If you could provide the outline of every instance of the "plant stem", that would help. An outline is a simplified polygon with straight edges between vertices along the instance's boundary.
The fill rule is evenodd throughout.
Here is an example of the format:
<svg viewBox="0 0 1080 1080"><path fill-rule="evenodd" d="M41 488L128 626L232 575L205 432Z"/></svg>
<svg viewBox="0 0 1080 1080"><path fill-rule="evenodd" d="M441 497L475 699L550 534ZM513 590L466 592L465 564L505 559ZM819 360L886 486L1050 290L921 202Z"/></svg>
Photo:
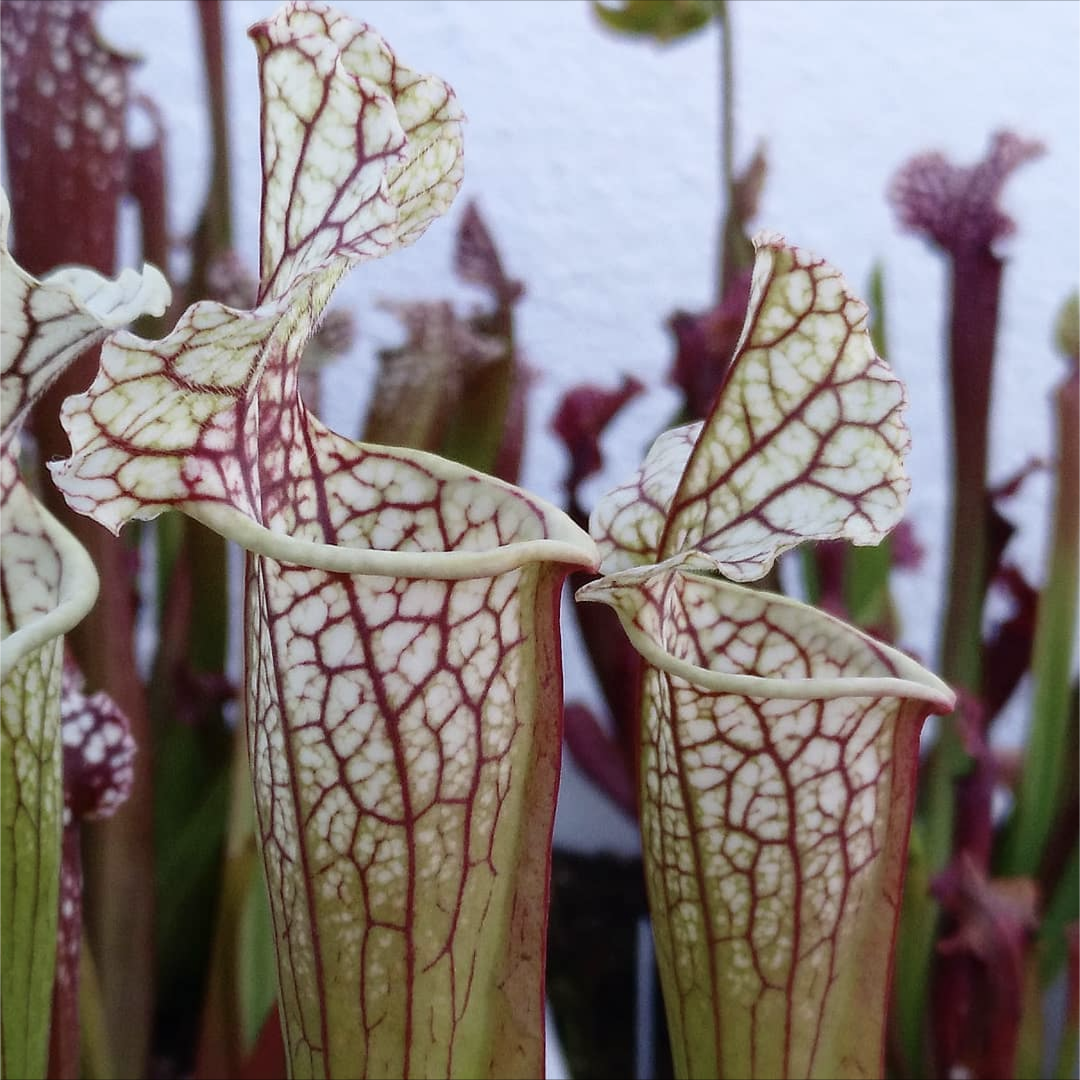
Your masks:
<svg viewBox="0 0 1080 1080"><path fill-rule="evenodd" d="M210 960L210 933L221 892L221 859L231 739L220 708L228 686L225 674L228 625L227 550L225 540L196 522L172 514L160 521L156 530L158 575L157 617L158 645L151 683L151 707L158 771L155 790L156 874L159 892L157 957L162 988L160 1013L170 1015L169 1031L159 1030L158 1053L177 1056L186 1068L201 1018L186 988L204 985ZM199 22L211 143L211 166L207 194L190 247L191 269L178 308L207 296L208 266L231 245L231 198L222 9L218 0L198 0L195 7Z"/></svg>
<svg viewBox="0 0 1080 1080"><path fill-rule="evenodd" d="M100 984L92 951L84 936L80 965L79 1008L81 1020L81 1049L82 1075L88 1080L106 1080L117 1075L111 1054Z"/></svg>
<svg viewBox="0 0 1080 1080"><path fill-rule="evenodd" d="M731 4L724 4L716 21L719 34L719 81L720 93L719 112L720 124L719 139L721 178L726 206L721 227L717 289L717 304L723 300L734 269L732 248L733 244L732 230L739 227L735 217L735 178L734 155L735 129L734 96L734 52L732 39Z"/></svg>
<svg viewBox="0 0 1080 1080"><path fill-rule="evenodd" d="M1003 263L985 249L954 258L952 282L952 312L950 336L950 367L952 398L954 499L949 593L942 650L942 665L946 676L972 692L978 692L981 663L981 617L987 582L985 525L987 504L986 487L989 415L992 391L992 368L999 309Z"/></svg>
<svg viewBox="0 0 1080 1080"><path fill-rule="evenodd" d="M948 683L975 694L979 692L982 661L981 621L987 585L986 549L988 425L992 388L992 373L1003 265L987 248L954 253L951 263L950 374L953 445L953 503L948 594L941 644L941 673ZM927 829L927 853L931 874L945 867L952 845L954 814L954 780L969 764L953 725L944 717L927 769L924 812Z"/></svg>
<svg viewBox="0 0 1080 1080"><path fill-rule="evenodd" d="M200 22L212 144L211 179L203 211L198 227L193 252L195 272L205 269L207 259L232 245L231 187L227 100L225 83L224 38L220 0L198 0L196 5Z"/></svg>
<svg viewBox="0 0 1080 1080"><path fill-rule="evenodd" d="M1060 751L1069 741L1068 724L1076 722L1076 712L1070 709L1070 688L1077 618L1077 595L1080 577L1080 513L1075 496L1080 478L1080 436L1077 413L1080 402L1080 382L1075 368L1057 391L1058 429L1058 478L1049 564L1046 580L1040 596L1032 656L1033 699L1031 729L1025 754L1015 813L1006 838L1003 861L1005 874L1034 876L1040 869L1067 778L1066 770L1076 764L1061 761Z"/></svg>
<svg viewBox="0 0 1080 1080"><path fill-rule="evenodd" d="M951 271L949 345L953 461L951 541L947 600L941 640L940 674L953 686L977 694L980 688L982 653L981 623L988 576L986 543L988 430L994 351L999 311L1003 264L986 246L948 250ZM956 779L971 765L951 717L941 717L937 740L926 763L920 817L925 845L927 882L944 869L952 853L956 812ZM897 986L897 996L919 1010L928 999L937 927L936 902L927 892L907 897L901 934L906 953L903 983ZM926 1048L921 1024L904 1026L904 1052L909 1064L920 1065Z"/></svg>

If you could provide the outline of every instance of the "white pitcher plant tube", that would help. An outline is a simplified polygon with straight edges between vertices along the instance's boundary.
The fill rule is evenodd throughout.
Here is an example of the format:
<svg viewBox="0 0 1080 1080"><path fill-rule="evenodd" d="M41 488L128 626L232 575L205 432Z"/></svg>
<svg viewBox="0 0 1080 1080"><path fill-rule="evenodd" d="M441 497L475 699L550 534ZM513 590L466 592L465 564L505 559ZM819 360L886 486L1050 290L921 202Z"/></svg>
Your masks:
<svg viewBox="0 0 1080 1080"><path fill-rule="evenodd" d="M706 421L661 435L635 478L600 501L590 521L607 575L577 591L578 600L610 604L643 658L640 800L646 877L677 1075L685 1077L845 1077L882 1075L885 1012L914 794L920 729L927 714L951 710L955 696L940 680L894 649L797 601L736 585L764 576L780 553L803 541L845 538L864 545L877 542L899 521L909 486L902 464L910 440L902 419L904 388L874 351L867 328L868 312L834 268L772 235L760 235L746 322L729 372Z"/></svg>
<svg viewBox="0 0 1080 1080"><path fill-rule="evenodd" d="M19 433L32 407L65 367L109 332L143 313L162 314L169 299L169 288L158 270L128 271L112 282L85 268L66 268L38 281L15 263L8 248L9 209L6 194L0 192L0 300L3 304L0 337L0 497L3 536L0 551L0 794L2 805L0 843L0 934L3 938L3 1039L5 1076L45 1075L56 947L63 797L60 705L64 634L85 616L97 598L98 577L89 555L32 494L19 472Z"/></svg>
<svg viewBox="0 0 1080 1080"><path fill-rule="evenodd" d="M317 4L293 3L251 30L261 61L263 183L260 288L255 309L241 312L210 301L194 304L163 341L116 334L103 348L100 372L87 394L67 399L62 418L72 442L72 457L52 469L69 505L116 531L127 521L178 508L246 548L245 615L246 718L259 833L278 949L279 1007L292 1076L540 1076L543 1066L543 969L547 879L560 747L561 683L557 613L561 583L570 568L597 566L595 543L559 511L516 488L427 454L354 443L328 430L306 410L297 389L300 358L340 277L352 266L414 241L453 201L462 175L461 111L448 85L405 68L375 32Z"/></svg>

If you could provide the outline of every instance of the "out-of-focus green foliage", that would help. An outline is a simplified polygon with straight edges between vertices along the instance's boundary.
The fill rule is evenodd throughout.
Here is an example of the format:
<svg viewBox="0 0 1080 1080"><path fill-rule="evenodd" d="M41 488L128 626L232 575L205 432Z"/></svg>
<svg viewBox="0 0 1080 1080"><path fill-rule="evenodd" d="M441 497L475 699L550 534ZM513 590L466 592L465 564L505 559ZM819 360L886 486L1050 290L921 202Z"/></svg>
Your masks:
<svg viewBox="0 0 1080 1080"><path fill-rule="evenodd" d="M606 3L601 0L592 0L593 12L608 28L628 34L651 37L661 42L669 42L693 33L714 19L723 19L725 12L724 0L622 0L616 3Z"/></svg>

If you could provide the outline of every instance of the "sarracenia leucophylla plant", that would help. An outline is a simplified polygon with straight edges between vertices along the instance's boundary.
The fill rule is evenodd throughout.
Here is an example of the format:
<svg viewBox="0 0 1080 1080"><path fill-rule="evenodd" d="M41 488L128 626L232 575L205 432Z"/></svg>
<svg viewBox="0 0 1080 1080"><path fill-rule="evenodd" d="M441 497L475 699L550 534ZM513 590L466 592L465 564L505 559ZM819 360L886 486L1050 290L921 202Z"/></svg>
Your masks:
<svg viewBox="0 0 1080 1080"><path fill-rule="evenodd" d="M115 531L126 521L179 509L245 547L246 717L257 821L278 950L279 1006L292 1076L536 1076L543 1070L543 971L546 885L559 756L561 689L556 602L567 570L597 565L595 544L559 511L513 487L424 453L355 444L327 430L306 410L297 391L301 355L338 281L351 266L412 242L451 204L462 174L461 112L443 81L409 71L373 31L318 5L297 3L251 30L260 58L264 186L259 296L249 312L206 301L193 305L162 342L116 334L103 347L100 372L87 394L67 399L62 415L73 455L51 469L69 505Z"/></svg>
<svg viewBox="0 0 1080 1080"><path fill-rule="evenodd" d="M874 1076L882 1074L886 1011L923 720L953 707L954 695L940 680L894 649L797 601L734 584L764 577L779 554L805 540L845 539L876 544L900 518L909 486L902 463L910 439L902 420L905 390L872 348L867 312L834 268L773 236L759 238L747 319L729 371L705 421L660 436L636 477L601 500L590 520L607 575L578 591L578 599L611 605L645 662L641 686L640 807L646 877L677 1076L738 1077Z"/></svg>
<svg viewBox="0 0 1080 1080"><path fill-rule="evenodd" d="M141 275L130 270L112 282L85 268L66 268L37 281L16 264L8 250L8 203L0 194L0 267L3 325L0 368L2 548L0 552L0 614L2 618L0 758L2 793L0 932L3 937L3 1075L45 1075L56 949L63 795L61 735L61 682L64 634L83 618L97 597L98 576L90 556L34 496L19 472L19 434L31 409L66 366L113 329L144 313L160 314L169 300L169 288L158 271L147 266Z"/></svg>
<svg viewBox="0 0 1080 1080"><path fill-rule="evenodd" d="M282 1018L293 1075L538 1075L542 1070L543 904L558 755L559 673L555 598L567 569L595 565L595 546L556 511L523 492L425 454L351 444L323 428L304 408L297 391L300 355L338 279L353 264L414 240L452 198L460 176L459 116L448 88L401 67L374 33L313 5L294 5L256 29L265 104L262 285L253 311L197 303L163 342L111 338L93 387L64 408L74 456L53 471L70 504L112 528L177 507L246 547L247 719L260 834L278 940ZM861 345L864 313L830 270L775 242L766 245L748 329L727 386L697 443L685 433L665 441L671 511L648 480L642 527L652 498L662 526L638 548L640 567L595 585L585 598L644 602L633 617L660 645L632 633L648 660L646 742L658 748L643 792L655 791L658 810L646 814L646 837L667 861L650 872L663 885L669 999L681 1018L683 1071L785 1073L872 1072L892 936L889 920L868 930L856 909L897 895L920 718L951 703L948 691L906 658L792 602L747 592L709 575L716 565L745 580L800 537L843 536L870 543L894 523L902 503L900 387ZM700 878L708 900L728 904L727 941L696 921L690 855L727 860L733 871ZM715 975L724 948L762 983L699 981L698 959ZM699 758L683 789L671 787L686 726ZM865 1047L844 1044L845 1010L869 1016ZM717 464L718 438L745 445L744 461ZM757 430L772 400L782 406L776 430ZM721 529L692 521L701 509L728 515ZM735 536L741 513L764 530ZM785 1022L782 1041L765 1036L775 1017ZM703 740L697 720L721 733Z"/></svg>

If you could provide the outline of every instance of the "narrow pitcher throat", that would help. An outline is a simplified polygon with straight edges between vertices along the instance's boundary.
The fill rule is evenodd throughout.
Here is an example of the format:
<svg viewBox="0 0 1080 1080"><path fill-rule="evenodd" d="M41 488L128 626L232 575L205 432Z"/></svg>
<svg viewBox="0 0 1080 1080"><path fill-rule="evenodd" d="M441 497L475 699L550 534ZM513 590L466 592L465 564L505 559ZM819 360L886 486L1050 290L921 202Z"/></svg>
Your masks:
<svg viewBox="0 0 1080 1080"><path fill-rule="evenodd" d="M925 702L928 712L946 713L953 707L954 695L944 682L900 651L820 613L815 613L818 618L834 623L836 628L872 652L881 667L880 673L851 676L770 677L711 669L674 655L640 625L633 615L621 606L615 605L620 622L633 646L649 664L703 692L729 694L747 698L799 701L819 701L849 697L890 697ZM801 603L784 596L769 594L770 602L797 609L806 608Z"/></svg>

